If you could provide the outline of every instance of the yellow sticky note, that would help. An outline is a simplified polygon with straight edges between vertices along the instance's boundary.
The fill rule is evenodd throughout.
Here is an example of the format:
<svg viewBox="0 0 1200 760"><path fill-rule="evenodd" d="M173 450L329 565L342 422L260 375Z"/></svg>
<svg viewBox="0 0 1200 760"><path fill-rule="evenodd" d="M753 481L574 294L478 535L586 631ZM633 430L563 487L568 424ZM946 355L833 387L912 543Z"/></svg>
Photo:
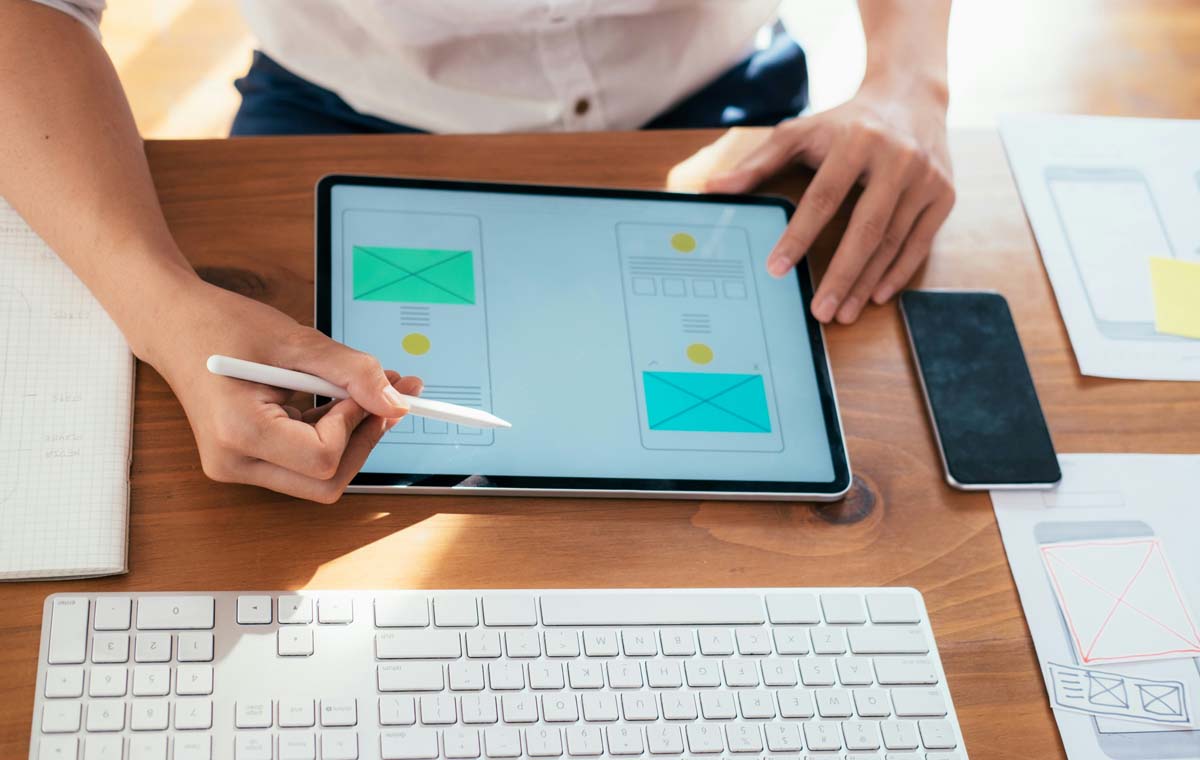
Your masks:
<svg viewBox="0 0 1200 760"><path fill-rule="evenodd" d="M1200 339L1200 263L1171 259L1151 257L1150 262L1152 288L1155 306L1155 326L1157 332Z"/></svg>

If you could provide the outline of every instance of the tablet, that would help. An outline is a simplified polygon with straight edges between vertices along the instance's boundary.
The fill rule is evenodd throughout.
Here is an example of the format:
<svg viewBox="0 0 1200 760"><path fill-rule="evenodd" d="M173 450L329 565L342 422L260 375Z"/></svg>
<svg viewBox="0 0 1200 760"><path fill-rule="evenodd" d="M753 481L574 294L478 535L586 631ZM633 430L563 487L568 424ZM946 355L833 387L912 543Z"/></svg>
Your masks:
<svg viewBox="0 0 1200 760"><path fill-rule="evenodd" d="M378 357L383 366L423 378L425 397L486 409L512 423L512 429L481 430L408 415L383 437L347 490L355 492L429 492L751 499L837 499L848 490L851 475L821 328L808 311L813 290L806 264L780 280L767 275L765 260L787 224L793 207L784 199L329 175L316 185L316 325L331 338Z"/></svg>

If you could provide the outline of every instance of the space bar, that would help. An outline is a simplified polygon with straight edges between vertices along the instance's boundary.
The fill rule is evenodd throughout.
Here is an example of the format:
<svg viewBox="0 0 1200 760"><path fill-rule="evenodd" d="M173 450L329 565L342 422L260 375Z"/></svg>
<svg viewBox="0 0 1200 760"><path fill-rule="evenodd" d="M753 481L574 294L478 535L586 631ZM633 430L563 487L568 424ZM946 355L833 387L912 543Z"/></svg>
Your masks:
<svg viewBox="0 0 1200 760"><path fill-rule="evenodd" d="M731 593L673 594L646 593L595 593L591 594L551 594L541 596L542 622L546 626L671 625L748 624L761 624L765 622L763 603L757 595Z"/></svg>

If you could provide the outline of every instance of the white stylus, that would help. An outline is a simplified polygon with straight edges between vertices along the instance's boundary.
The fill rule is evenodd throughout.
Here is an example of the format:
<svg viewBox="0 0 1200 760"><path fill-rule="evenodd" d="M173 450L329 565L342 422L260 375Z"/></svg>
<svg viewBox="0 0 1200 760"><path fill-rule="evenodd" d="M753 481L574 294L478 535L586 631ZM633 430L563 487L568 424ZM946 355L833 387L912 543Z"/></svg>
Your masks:
<svg viewBox="0 0 1200 760"><path fill-rule="evenodd" d="M345 399L350 397L345 390L319 377L301 372L220 355L212 355L207 359L206 368L213 374L336 399ZM440 401L401 394L410 414L477 428L511 428L511 424L485 411Z"/></svg>

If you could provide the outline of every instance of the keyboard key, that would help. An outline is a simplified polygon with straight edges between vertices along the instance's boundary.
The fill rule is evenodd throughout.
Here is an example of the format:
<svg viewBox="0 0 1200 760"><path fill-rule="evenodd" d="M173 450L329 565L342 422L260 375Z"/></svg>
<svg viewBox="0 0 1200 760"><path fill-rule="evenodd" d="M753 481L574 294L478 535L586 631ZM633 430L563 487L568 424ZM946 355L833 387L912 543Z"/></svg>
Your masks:
<svg viewBox="0 0 1200 760"><path fill-rule="evenodd" d="M416 627L421 628L429 626L429 616L427 600L422 596L408 595L380 597L374 598L374 618L375 626L380 628L403 627Z"/></svg>
<svg viewBox="0 0 1200 760"><path fill-rule="evenodd" d="M849 691L841 689L818 689L815 694L817 709L820 716L828 718L839 718L850 717L853 713L852 701Z"/></svg>
<svg viewBox="0 0 1200 760"><path fill-rule="evenodd" d="M280 727L311 727L315 726L314 702L310 699L280 699L278 706L278 722Z"/></svg>
<svg viewBox="0 0 1200 760"><path fill-rule="evenodd" d="M134 731L152 731L167 730L169 723L169 706L167 700L148 699L150 700L134 700L131 706L130 717L130 728Z"/></svg>
<svg viewBox="0 0 1200 760"><path fill-rule="evenodd" d="M526 753L531 757L559 757L563 752L561 731L557 728L539 727L527 729L524 733L526 741ZM463 757L459 755L454 756L447 754L447 757Z"/></svg>
<svg viewBox="0 0 1200 760"><path fill-rule="evenodd" d="M481 691L485 686L483 664L475 662L455 662L449 664L448 669L449 689L456 691Z"/></svg>
<svg viewBox="0 0 1200 760"><path fill-rule="evenodd" d="M354 618L353 599L348 597L329 596L319 598L317 602L317 619L319 624L351 624Z"/></svg>
<svg viewBox="0 0 1200 760"><path fill-rule="evenodd" d="M488 679L491 688L495 690L518 690L524 688L523 670L520 663L511 661L498 661L488 663Z"/></svg>
<svg viewBox="0 0 1200 760"><path fill-rule="evenodd" d="M774 718L776 714L773 694L765 690L747 690L738 692L738 701L742 717L748 719L757 719Z"/></svg>
<svg viewBox="0 0 1200 760"><path fill-rule="evenodd" d="M599 756L603 750L603 741L600 728L592 726L573 726L566 729L567 750L568 754L574 757Z"/></svg>
<svg viewBox="0 0 1200 760"><path fill-rule="evenodd" d="M540 655L540 638L537 631L531 630L517 630L504 632L505 650L509 658L532 658Z"/></svg>
<svg viewBox="0 0 1200 760"><path fill-rule="evenodd" d="M677 629L664 629L660 636L663 654L669 656L692 656L696 653L694 633L690 630Z"/></svg>
<svg viewBox="0 0 1200 760"><path fill-rule="evenodd" d="M652 688L678 688L682 686L682 672L678 662L669 660L654 660L646 663L646 672L648 685Z"/></svg>
<svg viewBox="0 0 1200 760"><path fill-rule="evenodd" d="M277 654L282 657L289 657L310 656L314 653L313 632L311 628L294 626L281 626L277 631Z"/></svg>
<svg viewBox="0 0 1200 760"><path fill-rule="evenodd" d="M427 695L419 697L421 724L426 725L453 725L457 719L456 703L453 697L438 695Z"/></svg>
<svg viewBox="0 0 1200 760"><path fill-rule="evenodd" d="M488 626L534 626L537 622L537 615L535 602L533 596L521 594L486 594L482 598L484 624Z"/></svg>
<svg viewBox="0 0 1200 760"><path fill-rule="evenodd" d="M467 724L494 724L498 722L498 714L495 697L490 695L464 695L460 700L462 716L462 721Z"/></svg>
<svg viewBox="0 0 1200 760"><path fill-rule="evenodd" d="M766 594L766 601L770 621L775 625L798 624L815 624L821 622L821 615L816 596L812 594L802 593Z"/></svg>
<svg viewBox="0 0 1200 760"><path fill-rule="evenodd" d="M921 619L914 595L906 593L878 593L866 595L866 602L872 623L887 624L919 623Z"/></svg>
<svg viewBox="0 0 1200 760"><path fill-rule="evenodd" d="M378 689L383 692L440 691L444 688L443 666L437 663L415 662L391 663L377 666L377 681Z"/></svg>
<svg viewBox="0 0 1200 760"><path fill-rule="evenodd" d="M235 704L235 727L240 728L270 728L273 723L273 703L269 700L238 700Z"/></svg>
<svg viewBox="0 0 1200 760"><path fill-rule="evenodd" d="M505 723L532 723L537 721L537 715L536 700L534 696L529 694L506 694L501 697L501 708L502 718Z"/></svg>
<svg viewBox="0 0 1200 760"><path fill-rule="evenodd" d="M562 689L565 685L562 664L557 662L548 662L542 661L534 663L532 662L528 664L529 687L536 690Z"/></svg>
<svg viewBox="0 0 1200 760"><path fill-rule="evenodd" d="M124 633L98 633L93 636L92 655L92 661L96 663L124 663L129 661L129 635Z"/></svg>
<svg viewBox="0 0 1200 760"><path fill-rule="evenodd" d="M929 647L924 633L918 628L896 628L880 626L848 630L850 649L857 654L925 654L929 652Z"/></svg>
<svg viewBox="0 0 1200 760"><path fill-rule="evenodd" d="M433 599L434 619L435 625L442 627L473 627L478 625L478 615L474 596L458 595L439 595Z"/></svg>
<svg viewBox="0 0 1200 760"><path fill-rule="evenodd" d="M833 662L830 658L807 658L799 660L799 667L801 682L807 686L832 686L835 682Z"/></svg>
<svg viewBox="0 0 1200 760"><path fill-rule="evenodd" d="M123 737L110 735L89 736L84 739L84 760L122 760L124 743Z"/></svg>
<svg viewBox="0 0 1200 760"><path fill-rule="evenodd" d="M764 732L766 736L766 744L769 752L799 752L802 748L800 725L793 723L769 723L764 725Z"/></svg>
<svg viewBox="0 0 1200 760"><path fill-rule="evenodd" d="M357 703L355 699L322 699L320 705L320 722L323 727L348 727L357 725Z"/></svg>
<svg viewBox="0 0 1200 760"><path fill-rule="evenodd" d="M172 644L171 633L140 633L136 635L134 649L134 660L139 663L161 663L170 662L172 655Z"/></svg>
<svg viewBox="0 0 1200 760"><path fill-rule="evenodd" d="M729 630L723 629L704 629L699 633L700 649L702 654L706 656L721 656L732 655L734 651L733 637Z"/></svg>
<svg viewBox="0 0 1200 760"><path fill-rule="evenodd" d="M288 732L281 735L278 742L279 760L316 760L316 743L314 734L300 734Z"/></svg>
<svg viewBox="0 0 1200 760"><path fill-rule="evenodd" d="M640 663L636 661L614 661L606 663L606 668L609 686L615 689L642 688L643 681Z"/></svg>
<svg viewBox="0 0 1200 760"><path fill-rule="evenodd" d="M380 697L378 701L379 713L379 721L382 726L412 725L416 722L415 701L412 697ZM281 725L283 725L282 714L281 715Z"/></svg>
<svg viewBox="0 0 1200 760"><path fill-rule="evenodd" d="M548 722L560 722L573 723L579 719L576 697L569 693L561 693L557 694L546 694L541 697L543 719Z"/></svg>
<svg viewBox="0 0 1200 760"><path fill-rule="evenodd" d="M380 733L381 751L382 760L397 760L428 759L437 758L439 753L437 730L415 728L410 729L384 731Z"/></svg>
<svg viewBox="0 0 1200 760"><path fill-rule="evenodd" d="M934 689L897 688L892 690L891 694L895 713L898 717L923 717L928 716L939 717L947 714L944 698L940 690Z"/></svg>
<svg viewBox="0 0 1200 760"><path fill-rule="evenodd" d="M137 605L137 628L141 630L208 630L214 628L215 602L212 596L150 596L139 598Z"/></svg>
<svg viewBox="0 0 1200 760"><path fill-rule="evenodd" d="M281 625L310 624L313 619L312 598L295 595L288 595L278 597L278 620Z"/></svg>
<svg viewBox="0 0 1200 760"><path fill-rule="evenodd" d="M590 722L599 722L616 721L619 716L616 696L610 693L593 693L584 693L581 697L583 710L584 720Z"/></svg>
<svg viewBox="0 0 1200 760"><path fill-rule="evenodd" d="M124 697L127 690L127 669L122 666L95 666L91 671L89 682L89 697Z"/></svg>
<svg viewBox="0 0 1200 760"><path fill-rule="evenodd" d="M258 733L238 733L235 738L235 751L234 756L235 760L273 760L271 735Z"/></svg>
<svg viewBox="0 0 1200 760"><path fill-rule="evenodd" d="M710 660L687 660L684 666L686 680L689 687L698 688L719 686L721 682L718 662Z"/></svg>
<svg viewBox="0 0 1200 760"><path fill-rule="evenodd" d="M578 636L575 631L554 629L556 630L546 630L544 634L545 652L548 657L577 657L580 653Z"/></svg>
<svg viewBox="0 0 1200 760"><path fill-rule="evenodd" d="M681 693L662 693L661 698L663 717L667 720L695 720L698 716L695 698L693 694L685 692Z"/></svg>
<svg viewBox="0 0 1200 760"><path fill-rule="evenodd" d="M665 755L675 755L682 754L684 750L683 733L681 727L668 725L647 726L646 733L647 746L650 754Z"/></svg>
<svg viewBox="0 0 1200 760"><path fill-rule="evenodd" d="M193 695L198 696L209 695L213 693L213 667L206 665L180 665L176 670L176 695Z"/></svg>
<svg viewBox="0 0 1200 760"><path fill-rule="evenodd" d="M883 721L880 725L884 746L889 750L916 750L919 746L917 724L912 721Z"/></svg>
<svg viewBox="0 0 1200 760"><path fill-rule="evenodd" d="M810 631L814 652L819 655L840 655L845 653L847 648L846 639L846 633L844 629L827 627L815 627Z"/></svg>
<svg viewBox="0 0 1200 760"><path fill-rule="evenodd" d="M520 733L517 729L509 728L489 728L484 730L484 741L486 755L491 758L501 758L516 757L520 755L521 751Z"/></svg>
<svg viewBox="0 0 1200 760"><path fill-rule="evenodd" d="M757 753L763 750L762 739L758 724L730 724L725 727L727 744L731 753Z"/></svg>
<svg viewBox="0 0 1200 760"><path fill-rule="evenodd" d="M958 745L953 724L946 720L921 720L918 724L922 743L926 749L953 749Z"/></svg>
<svg viewBox="0 0 1200 760"><path fill-rule="evenodd" d="M821 604L826 622L832 624L862 624L866 622L866 612L862 598L859 594L836 593L821 594Z"/></svg>
<svg viewBox="0 0 1200 760"><path fill-rule="evenodd" d="M170 669L166 666L151 665L153 666L138 666L134 668L132 692L135 697L146 696L166 696L170 690Z"/></svg>
<svg viewBox="0 0 1200 760"><path fill-rule="evenodd" d="M501 656L500 632L484 630L473 630L465 633L468 658L497 658Z"/></svg>
<svg viewBox="0 0 1200 760"><path fill-rule="evenodd" d="M605 729L609 753L615 756L622 756L641 755L644 750L641 728L621 725L609 726Z"/></svg>
<svg viewBox="0 0 1200 760"><path fill-rule="evenodd" d="M125 726L125 706L123 702L114 700L91 701L87 707L86 730L90 732L114 732L123 730Z"/></svg>
<svg viewBox="0 0 1200 760"><path fill-rule="evenodd" d="M829 751L841 749L842 743L841 732L838 723L834 722L817 721L803 723L803 731L805 735L805 742L808 749L814 751Z"/></svg>
<svg viewBox="0 0 1200 760"><path fill-rule="evenodd" d="M590 657L616 657L619 653L617 634L614 630L587 630L583 632L585 654Z"/></svg>
<svg viewBox="0 0 1200 760"><path fill-rule="evenodd" d="M695 754L709 754L723 752L725 744L720 725L702 724L690 724L686 726L685 733L689 752Z"/></svg>
<svg viewBox="0 0 1200 760"><path fill-rule="evenodd" d="M758 628L751 629L745 628L738 628L735 633L738 653L742 655L767 655L772 653L770 636L766 629Z"/></svg>
<svg viewBox="0 0 1200 760"><path fill-rule="evenodd" d="M78 753L78 737L69 736L47 736L40 739L38 743L38 760L76 760Z"/></svg>
<svg viewBox="0 0 1200 760"><path fill-rule="evenodd" d="M212 702L208 700L188 699L175 702L175 712L174 725L177 730L206 730L212 728ZM177 752L180 739L176 738Z"/></svg>
<svg viewBox="0 0 1200 760"><path fill-rule="evenodd" d="M55 597L51 607L50 637L47 652L47 662L51 664L81 664L85 661L86 651L89 603L87 599L74 597Z"/></svg>
<svg viewBox="0 0 1200 760"><path fill-rule="evenodd" d="M705 719L710 720L731 719L736 717L736 711L733 694L729 692L719 691L707 691L700 694L701 713Z"/></svg>
<svg viewBox="0 0 1200 760"><path fill-rule="evenodd" d="M891 706L887 691L882 689L854 689L852 692L855 705L855 711L861 717L878 718L891 716Z"/></svg>
<svg viewBox="0 0 1200 760"><path fill-rule="evenodd" d="M375 646L376 656L380 659L451 659L460 657L463 652L458 632L437 630L385 630L375 634Z"/></svg>
<svg viewBox="0 0 1200 760"><path fill-rule="evenodd" d="M95 616L93 628L97 631L128 631L131 625L131 619L132 601L130 597L121 597L99 596L95 601Z"/></svg>
<svg viewBox="0 0 1200 760"><path fill-rule="evenodd" d="M722 664L722 669L726 685L732 687L747 687L758 686L760 682L757 667L754 660L736 659L738 660L725 660Z"/></svg>
<svg viewBox="0 0 1200 760"><path fill-rule="evenodd" d="M53 667L47 668L44 693L47 698L77 698L83 695L84 670L80 667L65 667Z"/></svg>
<svg viewBox="0 0 1200 760"><path fill-rule="evenodd" d="M621 632L622 648L626 656L655 656L658 652L655 631L646 630L625 630Z"/></svg>
<svg viewBox="0 0 1200 760"><path fill-rule="evenodd" d="M136 735L129 738L129 760L167 760L168 737L164 734L153 734L149 735Z"/></svg>
<svg viewBox="0 0 1200 760"><path fill-rule="evenodd" d="M81 704L77 702L52 702L44 705L41 726L41 731L46 734L63 733L73 733L79 730L81 723Z"/></svg>
<svg viewBox="0 0 1200 760"><path fill-rule="evenodd" d="M877 680L882 685L930 685L938 683L937 671L932 661L927 658L901 659L890 658L877 658L874 663Z"/></svg>
<svg viewBox="0 0 1200 760"><path fill-rule="evenodd" d="M321 754L322 760L357 760L359 756L358 749L358 738L356 732L336 731L334 732L326 732L321 735Z"/></svg>
<svg viewBox="0 0 1200 760"><path fill-rule="evenodd" d="M178 635L178 658L180 662L212 662L214 655L214 637L212 633L204 632L183 632Z"/></svg>
<svg viewBox="0 0 1200 760"><path fill-rule="evenodd" d="M807 655L810 651L810 643L809 630L805 628L788 627L775 629L773 635L776 646L776 652L780 655Z"/></svg>
<svg viewBox="0 0 1200 760"><path fill-rule="evenodd" d="M445 731L443 735L444 753L445 758L480 758L480 748L479 733L477 729L456 728Z"/></svg>
<svg viewBox="0 0 1200 760"><path fill-rule="evenodd" d="M212 756L211 747L211 736L205 735L182 736L174 738L174 749L173 760L211 760Z"/></svg>
<svg viewBox="0 0 1200 760"><path fill-rule="evenodd" d="M874 673L871 658L839 658L836 662L836 667L840 684L847 686L862 686L871 685L874 680Z"/></svg>
<svg viewBox="0 0 1200 760"><path fill-rule="evenodd" d="M797 671L793 660L780 658L771 658L760 661L764 684L768 686L795 686L797 682Z"/></svg>
<svg viewBox="0 0 1200 760"><path fill-rule="evenodd" d="M553 593L542 595L541 602L543 624L550 626L587 626L604 625L627 626L702 625L759 625L766 622L761 601L756 595L736 593L636 593L605 592L580 594Z"/></svg>
<svg viewBox="0 0 1200 760"><path fill-rule="evenodd" d="M653 693L647 692L631 692L622 694L620 698L622 713L626 721L646 721L657 720L658 716L657 702Z"/></svg>
<svg viewBox="0 0 1200 760"><path fill-rule="evenodd" d="M593 662L580 661L568 663L568 681L572 689L597 689L603 687L602 664Z"/></svg>
<svg viewBox="0 0 1200 760"><path fill-rule="evenodd" d="M272 622L272 601L270 596L238 596L236 604L236 623L243 625L257 625L268 624Z"/></svg>
<svg viewBox="0 0 1200 760"><path fill-rule="evenodd" d="M781 718L798 718L807 719L813 717L814 711L812 696L809 690L781 690L777 692L777 698L779 705Z"/></svg>

